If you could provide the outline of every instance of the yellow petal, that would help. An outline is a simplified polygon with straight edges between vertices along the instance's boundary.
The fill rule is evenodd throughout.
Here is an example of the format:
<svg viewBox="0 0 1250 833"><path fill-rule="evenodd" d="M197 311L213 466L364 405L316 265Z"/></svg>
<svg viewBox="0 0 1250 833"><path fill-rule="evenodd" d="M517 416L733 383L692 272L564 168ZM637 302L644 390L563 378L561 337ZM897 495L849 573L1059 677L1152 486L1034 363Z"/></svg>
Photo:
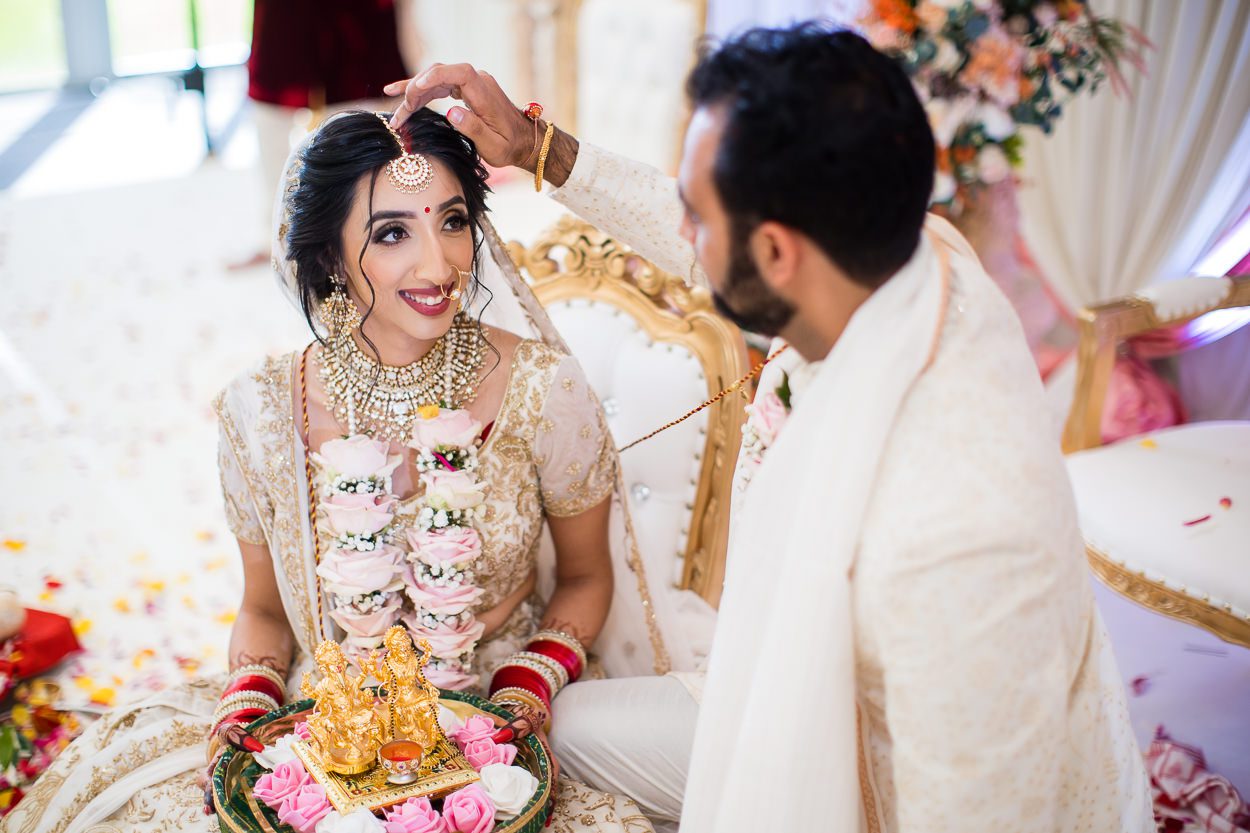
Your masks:
<svg viewBox="0 0 1250 833"><path fill-rule="evenodd" d="M131 612L130 602L125 597L119 597L114 601L113 606L118 612L125 613Z"/></svg>
<svg viewBox="0 0 1250 833"><path fill-rule="evenodd" d="M4 539L3 544L5 549L15 552L19 552L25 549L27 545L26 541L15 539Z"/></svg>
<svg viewBox="0 0 1250 833"><path fill-rule="evenodd" d="M225 611L217 616L216 619L219 623L226 624L231 624L237 619L237 613L234 611Z"/></svg>
<svg viewBox="0 0 1250 833"><path fill-rule="evenodd" d="M418 413L422 419L434 419L438 417L440 413L440 407L436 404L429 404L418 407Z"/></svg>
<svg viewBox="0 0 1250 833"><path fill-rule="evenodd" d="M112 706L116 697L116 693L114 689L105 687L97 689L92 692L90 699L92 703L108 707Z"/></svg>
<svg viewBox="0 0 1250 833"><path fill-rule="evenodd" d="M91 619L80 619L72 622L72 628L76 636L81 637L91 630L93 623Z"/></svg>
<svg viewBox="0 0 1250 833"><path fill-rule="evenodd" d="M1151 449L1157 449L1158 445L1156 441L1152 438L1147 437L1140 440L1139 444L1142 448Z"/></svg>
<svg viewBox="0 0 1250 833"><path fill-rule="evenodd" d="M210 542L215 538L215 534L211 531L207 530L200 530L195 533L196 540L200 542Z"/></svg>

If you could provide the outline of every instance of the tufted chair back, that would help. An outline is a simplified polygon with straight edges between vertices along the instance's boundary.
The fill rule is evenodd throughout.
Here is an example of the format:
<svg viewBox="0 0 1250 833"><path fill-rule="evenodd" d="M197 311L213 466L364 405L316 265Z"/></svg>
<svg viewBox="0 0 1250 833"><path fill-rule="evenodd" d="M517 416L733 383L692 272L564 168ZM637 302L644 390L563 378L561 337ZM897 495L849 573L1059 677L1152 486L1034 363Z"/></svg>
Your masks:
<svg viewBox="0 0 1250 833"><path fill-rule="evenodd" d="M514 242L508 247L586 373L603 406L618 449L689 410L746 374L746 346L738 329L713 312L709 294L661 271L585 222L567 215L528 249ZM741 397L731 395L677 426L621 454L624 482L642 555L653 581L662 581L665 593L696 594L714 608L718 603L723 582L733 476L744 416ZM556 250L564 251L562 263L552 257Z"/></svg>

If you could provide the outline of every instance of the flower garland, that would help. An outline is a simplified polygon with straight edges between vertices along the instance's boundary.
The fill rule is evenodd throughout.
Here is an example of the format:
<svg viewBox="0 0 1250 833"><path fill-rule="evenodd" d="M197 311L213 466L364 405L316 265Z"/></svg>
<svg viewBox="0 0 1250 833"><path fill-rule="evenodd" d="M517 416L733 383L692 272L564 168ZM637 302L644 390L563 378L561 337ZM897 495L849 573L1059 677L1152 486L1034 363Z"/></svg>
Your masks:
<svg viewBox="0 0 1250 833"><path fill-rule="evenodd" d="M428 639L434 654L426 675L439 688L462 689L474 685L478 678L471 673L472 655L485 628L472 613L484 590L474 585L473 565L482 552L481 537L472 523L484 515L485 486L476 474L480 426L465 410L421 407L408 445L416 450L420 501L415 523L404 531L396 518L400 501L393 492L392 477L403 457L389 454L389 445L360 434L328 441L312 456L323 509L320 533L331 542L316 569L327 590L330 617L346 632L345 644L364 652L379 647L387 630L401 619L416 639Z"/></svg>
<svg viewBox="0 0 1250 833"><path fill-rule="evenodd" d="M766 452L775 442L793 409L790 374L783 371L781 382L771 391L758 394L755 400L745 408L748 418L742 427L743 438L741 459L737 471L737 489L743 492L762 463Z"/></svg>
<svg viewBox="0 0 1250 833"><path fill-rule="evenodd" d="M947 206L957 215L973 190L1003 181L1022 163L1020 127L1033 126L1048 134L1068 101L1085 89L1094 91L1108 78L1116 91L1128 91L1119 67L1122 60L1145 72L1141 52L1149 43L1140 32L1121 22L1094 14L1085 0L872 0L860 22L873 46L898 60L911 78L929 115L937 146L937 171L932 203Z"/></svg>
<svg viewBox="0 0 1250 833"><path fill-rule="evenodd" d="M332 809L324 788L310 776L289 746L296 737L306 737L307 724L296 724L295 730L254 756L259 764L270 771L255 781L253 796L274 810L280 822L298 833L468 833L490 833L498 822L506 823L521 813L540 785L533 773L515 763L517 746L492 740L498 726L486 715L475 715L463 722L447 708L439 708L439 724L480 776L480 780L446 796L437 808L427 797L413 798L385 810L383 820L365 808L343 816Z"/></svg>

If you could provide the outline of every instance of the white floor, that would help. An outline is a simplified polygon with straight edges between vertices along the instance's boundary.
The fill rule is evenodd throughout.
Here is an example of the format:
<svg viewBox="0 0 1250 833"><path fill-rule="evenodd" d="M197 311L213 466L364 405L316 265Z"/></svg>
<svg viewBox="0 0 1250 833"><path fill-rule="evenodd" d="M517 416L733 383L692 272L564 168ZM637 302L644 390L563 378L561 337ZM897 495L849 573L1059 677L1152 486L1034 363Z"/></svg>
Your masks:
<svg viewBox="0 0 1250 833"><path fill-rule="evenodd" d="M26 603L66 613L76 619L87 654L60 675L74 701L125 699L187 673L223 668L227 634L241 592L237 555L220 510L212 397L230 378L264 355L300 347L309 338L303 321L282 295L267 267L232 273L226 267L254 250L268 228L268 204L256 168L256 137L245 119L217 156L205 159L199 100L160 78L114 83L0 198L0 583L16 585ZM518 179L500 186L492 203L496 224L506 239L531 239L561 211ZM0 150L37 122L53 96L0 97ZM239 78L226 76L210 85L210 120L219 131L243 101Z"/></svg>

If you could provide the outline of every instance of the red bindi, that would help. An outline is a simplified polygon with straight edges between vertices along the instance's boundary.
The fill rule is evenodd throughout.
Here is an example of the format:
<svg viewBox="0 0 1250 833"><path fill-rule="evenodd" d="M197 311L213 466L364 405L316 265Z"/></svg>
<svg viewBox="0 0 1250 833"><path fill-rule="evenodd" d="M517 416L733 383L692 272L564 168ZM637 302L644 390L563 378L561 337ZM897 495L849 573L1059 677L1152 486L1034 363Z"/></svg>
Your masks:
<svg viewBox="0 0 1250 833"><path fill-rule="evenodd" d="M431 214L431 208L427 205L424 209L425 213L429 214L430 212Z"/></svg>

